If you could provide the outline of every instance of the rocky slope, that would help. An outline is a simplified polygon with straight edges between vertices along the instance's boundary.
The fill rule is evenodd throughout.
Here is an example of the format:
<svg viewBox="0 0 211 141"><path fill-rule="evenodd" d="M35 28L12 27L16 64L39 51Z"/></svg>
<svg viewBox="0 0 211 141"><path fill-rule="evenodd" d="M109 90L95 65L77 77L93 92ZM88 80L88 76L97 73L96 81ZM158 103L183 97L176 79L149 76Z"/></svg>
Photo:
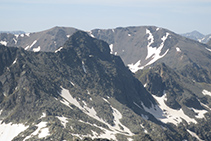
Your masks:
<svg viewBox="0 0 211 141"><path fill-rule="evenodd" d="M152 26L146 26L142 27L133 27L110 29L106 30L96 29L86 33L75 29L69 29L57 27L40 33L41 38L37 39L38 33L31 34L19 35L18 38L27 36L25 42L31 40L32 43L26 44L20 40L19 44L24 44L24 48L8 48L1 45L0 72L1 120L2 138L7 136L3 129L13 127L21 130L12 136L16 140L42 140L46 139L61 140L70 140L85 139L90 140L98 138L104 138L118 140L211 140L210 129L210 123L211 91L210 87L211 81L211 51L210 46L186 38L165 29ZM10 34L6 34L4 39L1 34L1 43L10 46L10 42L5 37L14 41L12 36L9 38ZM139 81L134 77L130 70L134 72ZM60 43L52 46L56 39ZM66 39L70 36L69 40Z"/></svg>
<svg viewBox="0 0 211 141"><path fill-rule="evenodd" d="M143 83L145 87L153 96L159 104L159 108L166 112L163 113L169 119L162 118L161 117L161 121L165 122L169 122L173 124L177 125L181 123L181 119L186 122L187 127L187 131L192 131L197 134L198 140L210 140L211 134L209 134L210 130L210 121L211 107L210 109L211 103L211 92L210 94L211 89L210 84L194 82L191 80L176 72L172 69L164 64L160 64L150 69L141 70L136 73L136 77ZM156 112L151 111L155 117L160 118L156 114ZM195 125L189 122L199 123Z"/></svg>
<svg viewBox="0 0 211 141"><path fill-rule="evenodd" d="M135 27L119 28L108 30L99 30L101 29L92 30L91 35L97 38L104 40L110 44L111 52L113 54L118 55L122 58L124 62L130 69L134 73L141 69L151 67L155 65L163 62L167 65L176 70L182 73L183 75L193 79L195 81L206 82L210 83L211 75L210 77L211 67L210 61L211 56L210 51L211 48L207 45L186 38L172 32L168 30L156 27L148 26L144 27Z"/></svg>
<svg viewBox="0 0 211 141"><path fill-rule="evenodd" d="M206 82L211 82L210 69L211 71L210 58L210 54L211 46L197 42L181 36L171 31L165 29L152 26L142 26L140 27L131 27L110 29L104 30L100 29L96 29L88 32L90 36L106 41L109 45L112 54L120 56L125 64L125 65L129 66L130 70L135 73L137 71L144 68L150 67L163 62L167 65L176 70L183 73L183 75L191 78L195 81ZM57 27L44 31L35 33L17 35L9 34L0 34L0 43L9 46L20 46L27 50L37 52L42 51L49 52L53 52L64 44L69 36L78 30L73 28Z"/></svg>
<svg viewBox="0 0 211 141"><path fill-rule="evenodd" d="M0 36L0 44L7 46L11 46L20 47L24 48L25 50L37 52L40 51L52 52L63 45L71 35L77 31L78 30L74 28L64 27L55 27L48 30L42 31L41 32L29 33L16 34L8 33L1 33Z"/></svg>
<svg viewBox="0 0 211 141"><path fill-rule="evenodd" d="M110 140L181 140L186 139L191 140L195 140L182 124L179 129L163 122L146 109L154 107L158 107L156 100L152 96L124 65L119 57L111 54L108 44L103 41L89 37L85 32L77 31L56 53L50 52L30 52L20 48L0 46L0 69L0 95L1 99L0 104L1 113L0 118L1 122L0 126L1 134L0 136L1 140L90 140L94 139L103 140L103 138Z"/></svg>

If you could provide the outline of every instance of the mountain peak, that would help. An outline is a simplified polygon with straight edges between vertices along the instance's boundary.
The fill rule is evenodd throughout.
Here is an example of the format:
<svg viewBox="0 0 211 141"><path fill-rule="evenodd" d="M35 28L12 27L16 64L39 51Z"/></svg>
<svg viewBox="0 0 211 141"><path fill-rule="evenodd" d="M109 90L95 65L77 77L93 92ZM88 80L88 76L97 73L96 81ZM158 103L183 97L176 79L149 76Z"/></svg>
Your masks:
<svg viewBox="0 0 211 141"><path fill-rule="evenodd" d="M110 58L110 49L108 44L104 41L93 38L89 36L86 32L82 31L77 31L71 36L69 38L64 45L64 48L70 48L74 49L76 53L77 53L79 57L84 58L95 56L97 56L104 60L106 58Z"/></svg>
<svg viewBox="0 0 211 141"><path fill-rule="evenodd" d="M196 30L194 30L194 31L182 34L181 35L188 38L195 40L197 40L197 41L205 37L206 36Z"/></svg>

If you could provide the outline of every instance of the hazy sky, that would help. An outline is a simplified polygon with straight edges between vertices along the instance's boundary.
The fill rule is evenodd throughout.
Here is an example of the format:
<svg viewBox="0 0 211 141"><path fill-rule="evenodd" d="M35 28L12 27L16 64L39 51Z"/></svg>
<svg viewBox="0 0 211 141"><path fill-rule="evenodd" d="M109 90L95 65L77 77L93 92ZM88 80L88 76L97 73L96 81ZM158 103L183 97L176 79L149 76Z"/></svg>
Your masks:
<svg viewBox="0 0 211 141"><path fill-rule="evenodd" d="M177 33L184 33L196 30L204 34L211 34L211 0L106 0L102 1L98 0L0 0L0 31L22 30L26 32L35 32L45 30L57 26L73 27L84 30L89 30L97 28L104 29L120 27L135 26L152 25L169 29Z"/></svg>

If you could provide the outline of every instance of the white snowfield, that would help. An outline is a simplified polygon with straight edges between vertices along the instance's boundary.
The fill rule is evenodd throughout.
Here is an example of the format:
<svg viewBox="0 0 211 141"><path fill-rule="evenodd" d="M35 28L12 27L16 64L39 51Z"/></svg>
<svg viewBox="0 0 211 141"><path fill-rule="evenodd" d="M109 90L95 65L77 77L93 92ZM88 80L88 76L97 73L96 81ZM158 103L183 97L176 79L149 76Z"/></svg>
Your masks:
<svg viewBox="0 0 211 141"><path fill-rule="evenodd" d="M204 90L203 89L202 94L206 95L211 96L211 92L207 90Z"/></svg>
<svg viewBox="0 0 211 141"><path fill-rule="evenodd" d="M56 53L62 50L64 48L62 47L58 48L56 51L55 49L55 53Z"/></svg>
<svg viewBox="0 0 211 141"><path fill-rule="evenodd" d="M133 64L128 64L128 66L132 73L133 72L134 73L138 71L139 70L144 68L145 67L141 66L141 60L140 60L134 64L132 63Z"/></svg>
<svg viewBox="0 0 211 141"><path fill-rule="evenodd" d="M110 44L109 46L110 50L110 54L113 54L113 44Z"/></svg>
<svg viewBox="0 0 211 141"><path fill-rule="evenodd" d="M166 33L166 35L164 35L161 39L162 41L159 47L153 47L152 45L154 42L154 38L151 32L149 31L151 30L146 29L146 34L149 34L148 39L147 51L147 55L145 59L147 61L149 61L144 65L141 64L141 60L139 60L135 63L128 64L129 69L134 73L141 69L143 69L143 68L152 64L158 60L162 58L168 53L169 49L167 49L165 53L162 55L159 54L161 53L164 46L164 44L170 34L171 33ZM159 30L158 28L157 32Z"/></svg>
<svg viewBox="0 0 211 141"><path fill-rule="evenodd" d="M38 138L43 138L49 135L50 135L48 127L45 126L47 126L47 122L43 121L41 121L37 126L38 128L30 135L25 138L24 141L34 136L38 135Z"/></svg>
<svg viewBox="0 0 211 141"><path fill-rule="evenodd" d="M17 43L17 41L14 37L13 40L15 43L16 45Z"/></svg>
<svg viewBox="0 0 211 141"><path fill-rule="evenodd" d="M181 52L181 49L178 47L176 47L176 51L179 52Z"/></svg>
<svg viewBox="0 0 211 141"><path fill-rule="evenodd" d="M94 124L94 125L90 123L82 121L79 121L97 127L104 131L103 133L99 134L98 134L93 131L93 134L91 135L87 135L71 134L80 138L86 137L97 138L106 138L116 140L115 134L120 134L125 135L129 137L134 135L130 130L130 129L123 125L120 121L120 120L122 117L122 115L118 110L111 106L112 110L113 110L114 122L115 125L113 126L109 124L105 121L97 116L97 113L93 107L91 108L89 108L85 102L86 101L83 101L84 105L82 107L80 104L77 100L77 99L72 97L72 95L68 92L70 91L62 87L61 95L65 100L69 102L69 104L72 104L79 108L82 111L89 116L106 125L110 128L108 129L107 129L103 127L98 126ZM64 122L64 119L60 119L62 118L59 119ZM106 102L109 102L107 99ZM105 99L106 98L102 99L105 100ZM123 128L123 129L121 128L122 126Z"/></svg>
<svg viewBox="0 0 211 141"><path fill-rule="evenodd" d="M191 136L195 137L195 139L196 137L198 141L205 141L201 139L200 139L197 134L187 129L187 130Z"/></svg>
<svg viewBox="0 0 211 141"><path fill-rule="evenodd" d="M13 61L12 65L13 65L17 62L17 58Z"/></svg>
<svg viewBox="0 0 211 141"><path fill-rule="evenodd" d="M64 127L65 129L66 127L66 123L68 122L68 118L67 118L63 116L61 117L57 116L57 117L61 122L61 123Z"/></svg>
<svg viewBox="0 0 211 141"><path fill-rule="evenodd" d="M10 141L20 133L28 128L29 127L22 124L13 124L11 123L7 124L3 123L1 124L0 125L0 141ZM1 120L0 123L2 122Z"/></svg>
<svg viewBox="0 0 211 141"><path fill-rule="evenodd" d="M148 108L142 103L142 108L143 106L144 110L151 114L156 118L164 123L172 123L176 125L177 125L183 121L181 120L185 120L188 123L197 123L197 122L194 118L190 118L190 117L186 115L182 109L182 108L178 110L173 109L169 107L165 104L166 98L166 94L165 94L161 97L160 97L153 95L153 96L156 100L158 103L158 105L154 105L150 108ZM208 112L205 110L199 110L192 108L189 109L193 110L196 114L195 118L204 118L204 114ZM141 108L141 106L140 106L135 103L133 104L140 108Z"/></svg>
<svg viewBox="0 0 211 141"><path fill-rule="evenodd" d="M92 31L87 31L87 32L92 38L96 38L95 37L92 33Z"/></svg>
<svg viewBox="0 0 211 141"><path fill-rule="evenodd" d="M211 52L211 49L207 48L206 49Z"/></svg>
<svg viewBox="0 0 211 141"><path fill-rule="evenodd" d="M82 61L82 66L84 73L87 73L87 70L86 70L84 61Z"/></svg>
<svg viewBox="0 0 211 141"><path fill-rule="evenodd" d="M7 42L5 41L0 41L0 45L1 44L5 46L7 45Z"/></svg>
<svg viewBox="0 0 211 141"><path fill-rule="evenodd" d="M25 33L26 36L30 37L30 33Z"/></svg>
<svg viewBox="0 0 211 141"><path fill-rule="evenodd" d="M27 50L34 46L36 44L37 40L35 40L29 47L29 44L26 48L25 46L25 50Z"/></svg>
<svg viewBox="0 0 211 141"><path fill-rule="evenodd" d="M169 33L165 33L167 34L161 38L162 42L159 47L153 47L151 46L154 41L154 38L151 32L149 31L151 30L146 29L146 34L149 34L148 40L148 44L147 47L148 53L145 59L146 60L152 58L144 67L150 65L163 57L168 53L169 49L162 55L160 55L161 52L164 46L164 44L166 40L170 34Z"/></svg>
<svg viewBox="0 0 211 141"><path fill-rule="evenodd" d="M35 52L39 52L41 48L39 45L37 48L33 48L34 53Z"/></svg>

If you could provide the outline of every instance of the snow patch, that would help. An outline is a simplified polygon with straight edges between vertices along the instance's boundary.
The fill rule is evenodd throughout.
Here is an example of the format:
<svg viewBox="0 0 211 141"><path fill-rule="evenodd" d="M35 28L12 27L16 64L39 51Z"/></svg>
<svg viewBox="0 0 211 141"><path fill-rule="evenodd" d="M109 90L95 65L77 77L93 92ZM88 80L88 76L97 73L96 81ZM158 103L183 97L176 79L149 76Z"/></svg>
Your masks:
<svg viewBox="0 0 211 141"><path fill-rule="evenodd" d="M144 86L145 88L147 85L147 83L145 83Z"/></svg>
<svg viewBox="0 0 211 141"><path fill-rule="evenodd" d="M61 103L67 106L72 109L73 109L69 104L69 103L66 99L64 100L60 100Z"/></svg>
<svg viewBox="0 0 211 141"><path fill-rule="evenodd" d="M56 53L62 50L64 48L62 47L58 48L56 51L55 49L55 53Z"/></svg>
<svg viewBox="0 0 211 141"><path fill-rule="evenodd" d="M141 60L137 61L134 65L133 63L129 64L128 65L128 66L132 73L133 72L134 73L138 71L139 70L144 68L145 67L141 66Z"/></svg>
<svg viewBox="0 0 211 141"><path fill-rule="evenodd" d="M211 52L211 49L207 48L206 49Z"/></svg>
<svg viewBox="0 0 211 141"><path fill-rule="evenodd" d="M19 34L14 34L14 35L16 38L16 40L19 36Z"/></svg>
<svg viewBox="0 0 211 141"><path fill-rule="evenodd" d="M33 48L34 53L35 52L39 52L41 48L40 47L39 45L37 48Z"/></svg>
<svg viewBox="0 0 211 141"><path fill-rule="evenodd" d="M182 123L182 119L183 119L189 123L191 122L196 123L198 122L194 119L189 117L184 113L182 109L176 110L169 107L165 104L166 98L166 94L165 94L161 97L157 97L159 96L152 95L157 101L159 105L159 108L157 105L153 108L148 109L147 107L144 107L144 109L153 115L158 119L165 123L171 122L172 123L176 125L180 123L181 121Z"/></svg>
<svg viewBox="0 0 211 141"><path fill-rule="evenodd" d="M106 99L104 98L103 98L104 101L108 103L110 102Z"/></svg>
<svg viewBox="0 0 211 141"><path fill-rule="evenodd" d="M197 134L193 132L188 129L187 130L191 136L195 137L195 139L196 137L198 141L205 141L201 139L200 139Z"/></svg>
<svg viewBox="0 0 211 141"><path fill-rule="evenodd" d="M72 35L66 35L67 39L68 38Z"/></svg>
<svg viewBox="0 0 211 141"><path fill-rule="evenodd" d="M178 47L176 47L176 51L179 52L181 52L181 49Z"/></svg>
<svg viewBox="0 0 211 141"><path fill-rule="evenodd" d="M96 137L100 138L104 137L109 138L116 140L115 134L121 134L129 136L133 136L134 134L125 126L120 122L120 120L122 117L122 115L118 110L111 106L112 110L113 110L114 122L114 126L113 126L109 124L105 121L97 116L97 113L93 107L91 108L87 107L86 103L83 107L82 107L78 101L74 98L72 96L69 92L70 91L61 87L62 88L61 95L64 98L70 103L74 105L84 112L84 113L98 121L108 126L110 130L105 129L102 127L97 127L105 131L104 134L101 134ZM73 134L76 136L79 134ZM86 136L87 135L82 135L82 136ZM123 128L123 129L121 128L122 126ZM79 136L81 137L81 135Z"/></svg>
<svg viewBox="0 0 211 141"><path fill-rule="evenodd" d="M25 33L25 35L29 37L30 35L30 33Z"/></svg>
<svg viewBox="0 0 211 141"><path fill-rule="evenodd" d="M149 34L148 39L148 43L147 47L148 53L145 60L146 60L153 55L157 48L154 48L154 50L152 46L151 48L151 44L155 43L154 42L154 38L151 32L149 31L151 30L146 29L146 34Z"/></svg>
<svg viewBox="0 0 211 141"><path fill-rule="evenodd" d="M36 40L29 46L25 47L25 50L27 50L34 46L36 44L37 40Z"/></svg>
<svg viewBox="0 0 211 141"><path fill-rule="evenodd" d="M211 92L206 90L204 90L203 89L202 94L205 95L211 96Z"/></svg>
<svg viewBox="0 0 211 141"><path fill-rule="evenodd" d="M176 125L183 121L181 120L183 119L189 123L191 122L196 123L198 122L194 119L189 117L184 113L182 109L176 110L169 107L165 104L166 98L166 94L165 94L161 97L160 97L153 95L152 96L157 100L158 104L159 105L151 105L153 106L149 108L147 107L142 103L142 106L138 105L137 103L133 102L135 105L141 109L143 109L141 108L143 107L145 111L151 114L156 118L161 121L165 123L172 123ZM199 116L198 114L198 117L201 117L202 112L200 111L201 112ZM144 115L141 117L145 118ZM197 110L196 112L198 112Z"/></svg>
<svg viewBox="0 0 211 141"><path fill-rule="evenodd" d="M163 57L168 53L169 49L167 50L166 51L163 55L160 55L161 52L163 47L164 47L164 44L166 40L170 34L169 33L165 33L167 34L161 38L162 42L158 48L157 47L153 47L151 46L154 42L154 38L151 32L149 31L151 30L146 29L146 34L149 34L148 40L147 51L148 52L146 57L145 60L149 59L150 58L152 59L143 67L145 67L152 64Z"/></svg>
<svg viewBox="0 0 211 141"><path fill-rule="evenodd" d="M198 110L191 107L191 109L189 106L189 109L193 110L197 115L194 117L199 118L204 118L204 114L208 112L205 110Z"/></svg>
<svg viewBox="0 0 211 141"><path fill-rule="evenodd" d="M83 60L82 63L82 67L84 72L87 73L87 71L85 67Z"/></svg>
<svg viewBox="0 0 211 141"><path fill-rule="evenodd" d="M17 41L14 37L13 40L15 43L16 45L17 43Z"/></svg>
<svg viewBox="0 0 211 141"><path fill-rule="evenodd" d="M128 34L129 37L131 37L131 34Z"/></svg>
<svg viewBox="0 0 211 141"><path fill-rule="evenodd" d="M73 98L71 94L70 95L69 90L65 89L62 87L60 88L62 88L61 95L68 103L69 101L68 106L69 104L70 103L76 106L76 107L81 107L77 100ZM79 108L79 109L80 109L81 108Z"/></svg>
<svg viewBox="0 0 211 141"><path fill-rule="evenodd" d="M156 31L157 31L161 28L157 28Z"/></svg>
<svg viewBox="0 0 211 141"><path fill-rule="evenodd" d="M110 44L109 46L110 50L110 54L113 54L113 44Z"/></svg>
<svg viewBox="0 0 211 141"><path fill-rule="evenodd" d="M164 45L166 39L168 38L169 34L170 33L165 33L167 34L160 39L163 41L159 47L158 48L154 47L151 46L151 45L154 41L154 40L153 36L149 30L147 30L147 32L149 35L148 39L149 41L147 48L148 50L148 54L146 58L146 61L148 59L153 55L154 55L153 58L159 58L163 56L160 56L161 51Z"/></svg>
<svg viewBox="0 0 211 141"><path fill-rule="evenodd" d="M0 125L0 140L3 141L10 141L20 133L28 128L29 127L22 124L16 124L8 123L10 124L1 123L3 121L0 121L1 124Z"/></svg>
<svg viewBox="0 0 211 141"><path fill-rule="evenodd" d="M66 124L68 121L67 120L68 118L61 116L63 117L56 116L61 122L61 123L64 127L65 128L66 128Z"/></svg>
<svg viewBox="0 0 211 141"><path fill-rule="evenodd" d="M75 85L72 81L68 81L70 82L72 86L76 86Z"/></svg>
<svg viewBox="0 0 211 141"><path fill-rule="evenodd" d="M49 132L48 126L47 128L46 125L47 127L47 122L41 121L43 122L41 122L36 126L38 127L31 135L26 137L25 140L33 136L39 135L38 136L38 138L43 138L49 135L50 135Z"/></svg>
<svg viewBox="0 0 211 141"><path fill-rule="evenodd" d="M110 139L117 140L115 135L117 134L121 134L126 136L130 136L129 137L134 135L129 129L120 122L120 120L122 117L121 113L118 110L111 106L112 110L113 110L114 122L114 124L116 125L112 126L104 121L101 122L105 124L110 128L108 129L104 128L95 124L87 123L89 122L80 121L80 122L91 125L92 126L94 126L101 129L105 133L97 134L96 132L92 135L85 135L73 134L73 135L78 137L82 139L82 137L91 137L92 139L97 138L105 138ZM120 126L124 128L123 129L121 128L120 127Z"/></svg>
<svg viewBox="0 0 211 141"><path fill-rule="evenodd" d="M17 62L17 58L13 61L12 65L13 65Z"/></svg>
<svg viewBox="0 0 211 141"><path fill-rule="evenodd" d="M96 38L95 37L92 33L92 31L88 31L88 33L92 38Z"/></svg>
<svg viewBox="0 0 211 141"><path fill-rule="evenodd" d="M1 44L5 46L7 45L7 42L5 41L0 41L0 45Z"/></svg>
<svg viewBox="0 0 211 141"><path fill-rule="evenodd" d="M46 113L43 113L41 117L39 118L43 118L46 117Z"/></svg>
<svg viewBox="0 0 211 141"><path fill-rule="evenodd" d="M145 134L146 133L148 133L148 132L142 124L139 125L144 129Z"/></svg>
<svg viewBox="0 0 211 141"><path fill-rule="evenodd" d="M24 34L20 34L21 37L24 37Z"/></svg>

